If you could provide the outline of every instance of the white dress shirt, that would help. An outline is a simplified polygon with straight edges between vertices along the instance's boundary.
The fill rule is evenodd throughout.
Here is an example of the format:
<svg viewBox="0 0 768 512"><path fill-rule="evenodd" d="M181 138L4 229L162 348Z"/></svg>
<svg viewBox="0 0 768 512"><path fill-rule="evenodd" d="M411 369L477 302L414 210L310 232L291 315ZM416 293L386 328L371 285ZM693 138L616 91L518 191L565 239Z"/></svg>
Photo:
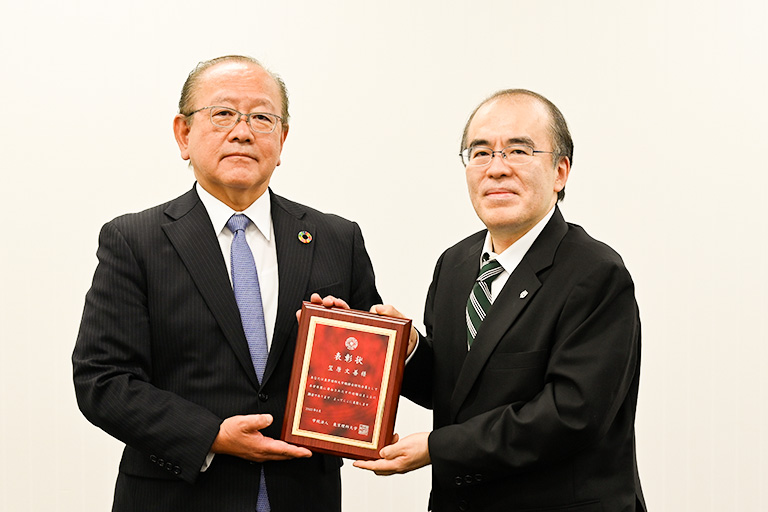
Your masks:
<svg viewBox="0 0 768 512"><path fill-rule="evenodd" d="M276 321L279 286L278 277L278 266L273 226L271 216L271 204L269 193L265 193L243 212L236 212L208 192L197 182L196 190L208 213L217 236L228 272L231 284L231 246L234 235L226 226L227 221L234 213L241 213L247 215L251 222L245 230L246 240L252 252L256 266L264 314L268 347L270 349Z"/></svg>
<svg viewBox="0 0 768 512"><path fill-rule="evenodd" d="M524 235L500 254L494 253L490 232L486 234L484 246L481 252L481 258L479 269L487 262L494 259L500 264L503 270L491 283L491 304L496 299L509 278L540 234L554 213L554 206L539 222Z"/></svg>

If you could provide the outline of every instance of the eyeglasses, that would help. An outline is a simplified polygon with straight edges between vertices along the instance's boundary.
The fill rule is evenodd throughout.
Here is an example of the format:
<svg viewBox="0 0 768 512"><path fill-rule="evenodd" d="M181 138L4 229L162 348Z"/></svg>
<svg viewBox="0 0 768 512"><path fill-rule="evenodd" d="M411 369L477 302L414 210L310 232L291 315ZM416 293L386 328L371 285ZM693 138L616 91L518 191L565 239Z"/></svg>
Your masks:
<svg viewBox="0 0 768 512"><path fill-rule="evenodd" d="M534 150L531 146L523 144L512 144L498 151L495 151L488 147L482 146L475 146L464 149L460 154L462 162L465 166L484 166L489 165L496 154L499 154L506 163L512 165L523 165L531 162L535 154L552 154L555 152L549 151L542 151Z"/></svg>
<svg viewBox="0 0 768 512"><path fill-rule="evenodd" d="M225 128L231 128L238 124L243 116L251 130L255 133L261 133L265 134L272 133L275 129L278 121L282 121L282 117L271 113L257 112L245 114L229 107L217 106L207 106L194 111L185 116L190 117L196 113L205 110L210 110L210 122L215 126Z"/></svg>

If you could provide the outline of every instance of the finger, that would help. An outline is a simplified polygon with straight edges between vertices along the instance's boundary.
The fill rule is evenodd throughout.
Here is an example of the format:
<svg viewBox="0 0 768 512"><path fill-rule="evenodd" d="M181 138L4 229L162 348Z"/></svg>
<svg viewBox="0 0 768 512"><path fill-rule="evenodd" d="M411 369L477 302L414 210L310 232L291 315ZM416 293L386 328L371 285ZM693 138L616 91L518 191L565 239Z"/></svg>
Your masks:
<svg viewBox="0 0 768 512"><path fill-rule="evenodd" d="M272 424L273 420L272 415L268 414L252 414L244 417L249 430L261 430L267 427Z"/></svg>
<svg viewBox="0 0 768 512"><path fill-rule="evenodd" d="M400 439L398 434L394 432L391 442L386 446L381 449L379 453L381 459L392 459L395 455L392 447L398 443ZM397 452L401 452L398 449Z"/></svg>
<svg viewBox="0 0 768 512"><path fill-rule="evenodd" d="M394 459L403 453L403 451L399 445L393 443L392 445L386 446L380 450L380 455L383 459L390 460Z"/></svg>
<svg viewBox="0 0 768 512"><path fill-rule="evenodd" d="M362 461L358 460L353 462L353 466L362 469L373 471L375 470L377 466L374 463L378 461Z"/></svg>
<svg viewBox="0 0 768 512"><path fill-rule="evenodd" d="M392 462L379 459L381 460L369 461L357 461L353 462L353 466L362 469L373 471L375 474L383 476L394 474L396 471Z"/></svg>
<svg viewBox="0 0 768 512"><path fill-rule="evenodd" d="M381 305L375 305L371 307L371 312L382 316L387 316L397 318L404 318L406 317L395 308L391 305Z"/></svg>
<svg viewBox="0 0 768 512"><path fill-rule="evenodd" d="M333 307L345 309L350 309L347 303L342 299L329 295L322 299L323 305L327 307Z"/></svg>
<svg viewBox="0 0 768 512"><path fill-rule="evenodd" d="M310 302L314 304L323 304L323 300L321 296L317 293L312 293L311 297L310 298Z"/></svg>
<svg viewBox="0 0 768 512"><path fill-rule="evenodd" d="M262 458L265 460L286 460L292 458L306 458L312 456L312 452L306 448L297 446L270 438L264 438L261 445Z"/></svg>
<svg viewBox="0 0 768 512"><path fill-rule="evenodd" d="M412 325L407 348L407 356L410 356L418 346L419 335L417 331Z"/></svg>

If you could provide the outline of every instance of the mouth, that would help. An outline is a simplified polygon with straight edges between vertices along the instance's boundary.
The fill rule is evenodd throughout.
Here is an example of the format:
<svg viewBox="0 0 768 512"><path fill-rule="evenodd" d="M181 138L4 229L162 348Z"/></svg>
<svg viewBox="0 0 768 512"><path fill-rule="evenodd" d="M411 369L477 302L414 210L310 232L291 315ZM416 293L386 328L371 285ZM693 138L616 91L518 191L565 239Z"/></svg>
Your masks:
<svg viewBox="0 0 768 512"><path fill-rule="evenodd" d="M504 188L493 188L488 190L484 194L484 196L492 198L502 198L514 196L518 194L512 190Z"/></svg>
<svg viewBox="0 0 768 512"><path fill-rule="evenodd" d="M253 160L257 159L255 157L249 154L245 153L230 153L223 156L222 159L233 158L245 158Z"/></svg>

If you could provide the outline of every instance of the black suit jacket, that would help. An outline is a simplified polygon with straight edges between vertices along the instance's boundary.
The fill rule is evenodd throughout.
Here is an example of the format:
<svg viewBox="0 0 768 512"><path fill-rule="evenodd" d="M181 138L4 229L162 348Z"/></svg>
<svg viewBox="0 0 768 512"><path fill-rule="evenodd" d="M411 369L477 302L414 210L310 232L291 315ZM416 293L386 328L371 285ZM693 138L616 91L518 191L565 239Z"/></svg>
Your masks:
<svg viewBox="0 0 768 512"><path fill-rule="evenodd" d="M640 364L640 324L632 280L620 257L612 249L588 236L581 227L565 223L558 209L505 285L480 328L469 353L466 344L465 305L478 271L485 231L473 235L444 252L437 263L425 308L426 335L406 368L402 394L434 410L434 429L429 438L433 477L432 505L434 510L531 511L607 512L645 510L636 467L634 425Z"/></svg>
<svg viewBox="0 0 768 512"><path fill-rule="evenodd" d="M199 471L224 418L238 414L269 413L276 419L263 435L279 439L297 333L296 312L313 291L346 299L351 307L365 310L381 300L375 288L373 271L358 225L334 215L324 214L270 193L279 271L279 291L277 319L263 382L259 384L252 365L235 298L218 242L205 207L194 189L175 200L140 213L122 216L106 224L100 233L97 268L86 302L73 357L75 387L79 406L89 420L127 445L121 460L113 511L145 511L254 511L261 465L218 454L206 472ZM340 458L316 454L309 458L263 464L273 511L340 510ZM307 230L314 237L309 244L299 242L298 232Z"/></svg>

